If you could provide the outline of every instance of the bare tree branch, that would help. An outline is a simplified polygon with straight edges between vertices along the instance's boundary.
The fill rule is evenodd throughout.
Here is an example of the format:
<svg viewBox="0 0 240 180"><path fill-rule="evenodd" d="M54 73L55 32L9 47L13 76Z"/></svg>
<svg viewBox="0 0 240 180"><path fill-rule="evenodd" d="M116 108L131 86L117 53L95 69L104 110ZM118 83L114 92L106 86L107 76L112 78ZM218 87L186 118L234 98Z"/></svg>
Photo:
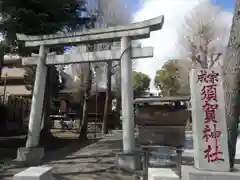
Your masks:
<svg viewBox="0 0 240 180"><path fill-rule="evenodd" d="M210 0L207 0L202 2L193 9L190 13L185 16L185 22L181 28L181 30L179 42L183 49L184 56L191 57L192 61L197 64L204 68L209 68L213 67L215 63L219 60L220 56L219 54L215 59L212 56L219 53L224 54L222 47L227 45L228 33L226 33L226 24L220 23L224 15L223 11L217 6L212 4Z"/></svg>
<svg viewBox="0 0 240 180"><path fill-rule="evenodd" d="M214 59L214 55L212 53L211 57L211 61L209 67L210 68L212 68L214 65L214 63L215 65L218 60L219 62L220 57L222 54L223 53L218 53Z"/></svg>

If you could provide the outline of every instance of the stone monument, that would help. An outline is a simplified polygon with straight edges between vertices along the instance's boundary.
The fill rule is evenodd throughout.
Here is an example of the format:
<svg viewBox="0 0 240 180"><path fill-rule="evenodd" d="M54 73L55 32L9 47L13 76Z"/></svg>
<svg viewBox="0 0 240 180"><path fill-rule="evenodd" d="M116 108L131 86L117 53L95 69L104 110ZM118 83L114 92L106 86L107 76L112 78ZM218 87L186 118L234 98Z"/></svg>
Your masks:
<svg viewBox="0 0 240 180"><path fill-rule="evenodd" d="M133 100L132 77L132 58L144 58L153 56L153 48L133 48L131 44L132 40L147 38L149 38L151 32L162 28L164 20L163 15L149 20L128 25L122 25L113 27L92 29L80 32L39 36L29 36L22 34L17 34L18 40L25 41L25 47L39 47L39 55L37 56L23 58L23 65L37 65L35 81L30 114L29 129L26 146L23 148L19 148L18 153L17 160L27 162L38 162L44 155L43 149L38 147L38 143L41 126L41 118L45 86L47 67L47 65L80 63L104 61L111 61L116 60L121 61L121 83L122 99L123 131L123 152L127 154L131 153L134 154L135 150L134 124L133 111ZM120 42L121 45L119 49L68 54L59 55L53 54L48 54L48 49L51 47L77 44L82 45L92 43L115 42ZM135 170L135 157L129 157L128 160L122 161L127 163L122 165Z"/></svg>
<svg viewBox="0 0 240 180"><path fill-rule="evenodd" d="M231 173L230 170L229 157L227 137L227 127L226 122L224 94L223 87L223 83L222 72L220 68L215 68L211 69L193 69L190 73L191 102L192 107L192 111L194 155L194 167L190 166L182 166L182 180L198 180L202 179L206 180L221 179L240 179L240 172Z"/></svg>

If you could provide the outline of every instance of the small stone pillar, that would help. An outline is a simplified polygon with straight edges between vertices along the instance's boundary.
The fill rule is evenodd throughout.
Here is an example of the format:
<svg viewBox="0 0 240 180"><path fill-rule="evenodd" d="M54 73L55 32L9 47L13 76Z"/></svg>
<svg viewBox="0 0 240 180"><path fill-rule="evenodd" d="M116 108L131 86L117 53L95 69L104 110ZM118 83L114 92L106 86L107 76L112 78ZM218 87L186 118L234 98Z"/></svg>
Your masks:
<svg viewBox="0 0 240 180"><path fill-rule="evenodd" d="M223 83L222 70L218 67L210 69L193 69L190 74L191 103L192 107L193 138L194 152L194 166L182 166L182 180L200 180L225 179L231 180L240 179L240 175L239 170L235 172L230 172L229 154L228 150L226 117L225 110L225 105Z"/></svg>
<svg viewBox="0 0 240 180"><path fill-rule="evenodd" d="M14 174L13 180L52 180L53 176L52 178L52 167L47 167L42 166L38 167L31 167L15 175Z"/></svg>

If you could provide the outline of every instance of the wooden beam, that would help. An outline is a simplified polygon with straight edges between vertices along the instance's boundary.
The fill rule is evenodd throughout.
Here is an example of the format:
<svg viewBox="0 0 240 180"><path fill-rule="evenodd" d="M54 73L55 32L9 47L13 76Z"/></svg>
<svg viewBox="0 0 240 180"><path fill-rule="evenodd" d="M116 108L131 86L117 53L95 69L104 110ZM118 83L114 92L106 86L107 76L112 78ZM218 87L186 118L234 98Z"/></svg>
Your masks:
<svg viewBox="0 0 240 180"><path fill-rule="evenodd" d="M46 64L49 65L68 64L79 63L90 62L109 61L109 60L114 61L119 61L121 56L121 50L119 49L116 49L112 50L108 50L91 52L77 53L72 53L60 55L48 55L47 57ZM143 58L153 57L153 48L151 47L146 47L144 48L132 48L132 59ZM37 65L39 58L38 56L34 56L32 57L28 57L22 58L22 65L26 66Z"/></svg>

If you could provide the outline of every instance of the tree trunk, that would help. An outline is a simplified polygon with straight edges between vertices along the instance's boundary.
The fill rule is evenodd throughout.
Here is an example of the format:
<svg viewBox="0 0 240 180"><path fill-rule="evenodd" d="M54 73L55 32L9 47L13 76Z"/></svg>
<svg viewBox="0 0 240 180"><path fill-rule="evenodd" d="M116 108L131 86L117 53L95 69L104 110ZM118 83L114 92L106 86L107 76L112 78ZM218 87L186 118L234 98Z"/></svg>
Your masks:
<svg viewBox="0 0 240 180"><path fill-rule="evenodd" d="M120 117L121 115L121 71L119 75L117 75L116 80L116 103L115 118L115 124L120 127L121 121Z"/></svg>
<svg viewBox="0 0 240 180"><path fill-rule="evenodd" d="M107 64L107 88L105 102L104 112L102 128L102 135L104 135L108 133L108 119L109 111L111 111L111 104L112 100L111 95L111 85L112 69L112 63L110 60Z"/></svg>
<svg viewBox="0 0 240 180"><path fill-rule="evenodd" d="M2 79L1 80L2 74L2 69L3 65L4 61L3 63L4 59L4 54L3 51L2 53L0 49L0 82Z"/></svg>
<svg viewBox="0 0 240 180"><path fill-rule="evenodd" d="M224 82L225 98L226 106L225 104L226 110L226 118L228 130L228 144L229 152L230 164L231 170L234 166L234 161L236 150L236 145L238 133L238 129L239 115L238 113L239 109L239 93L240 67L240 38L238 34L240 27L240 0L237 0L231 29L229 41L226 53L226 57L224 59L223 66Z"/></svg>
<svg viewBox="0 0 240 180"><path fill-rule="evenodd" d="M46 137L52 136L52 134L50 130L51 128L51 122L49 117L51 112L52 96L52 85L51 87L52 82L52 78L51 67L48 67L47 70L47 76L45 88L44 101L43 106L42 121L42 125L41 136Z"/></svg>
<svg viewBox="0 0 240 180"><path fill-rule="evenodd" d="M84 94L83 96L81 95L80 94L80 98L79 105L80 103L79 112L79 127L78 125L79 129L79 133L81 129L81 127L83 114L83 110L84 100ZM85 91L84 92L85 94Z"/></svg>
<svg viewBox="0 0 240 180"><path fill-rule="evenodd" d="M208 41L205 39L203 39L202 51L201 49L200 54L200 60L202 64L202 68L208 68Z"/></svg>
<svg viewBox="0 0 240 180"><path fill-rule="evenodd" d="M8 47L5 45L1 43L0 44L0 80L1 82L2 68L4 64L4 56L7 51L9 51Z"/></svg>
<svg viewBox="0 0 240 180"><path fill-rule="evenodd" d="M87 82L85 86L85 90L83 106L83 111L81 124L80 129L80 134L79 139L83 140L87 140L88 123L88 103L89 97L91 93L92 81L92 76L91 65L89 62L89 69L88 73Z"/></svg>

